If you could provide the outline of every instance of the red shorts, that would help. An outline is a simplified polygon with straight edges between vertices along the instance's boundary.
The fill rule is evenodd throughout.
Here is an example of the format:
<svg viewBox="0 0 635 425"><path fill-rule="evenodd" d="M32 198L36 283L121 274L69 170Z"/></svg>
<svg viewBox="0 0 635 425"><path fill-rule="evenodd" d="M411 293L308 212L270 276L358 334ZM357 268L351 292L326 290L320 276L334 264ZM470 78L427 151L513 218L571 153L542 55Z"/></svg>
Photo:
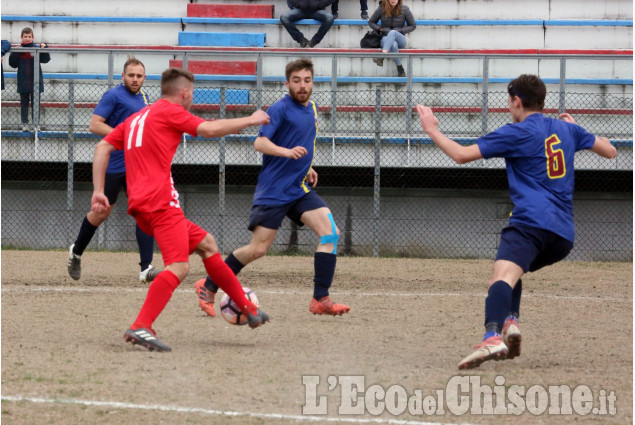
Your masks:
<svg viewBox="0 0 635 425"><path fill-rule="evenodd" d="M190 255L207 234L207 232L199 226L186 219L183 211L179 208L168 208L170 209L150 212L135 212L134 217L138 225L145 233L154 237L161 251L165 266L177 262L188 262Z"/></svg>

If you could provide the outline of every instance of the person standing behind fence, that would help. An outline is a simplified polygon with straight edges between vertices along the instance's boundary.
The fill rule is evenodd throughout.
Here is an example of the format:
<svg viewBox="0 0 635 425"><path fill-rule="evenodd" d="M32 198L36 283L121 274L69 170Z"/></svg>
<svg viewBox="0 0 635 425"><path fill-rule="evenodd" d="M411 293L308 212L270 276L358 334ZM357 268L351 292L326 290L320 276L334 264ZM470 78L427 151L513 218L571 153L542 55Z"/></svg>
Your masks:
<svg viewBox="0 0 635 425"><path fill-rule="evenodd" d="M562 260L568 255L573 246L575 233L573 220L574 152L587 149L604 158L614 158L618 153L606 137L595 136L576 124L572 116L565 112L556 119L542 115L547 88L540 78L534 75L524 74L508 83L508 106L513 122L477 139L476 144L465 146L450 139L438 130L438 121L430 108L417 104L417 109L423 130L441 150L457 163L462 164L484 158L505 158L511 199L514 205L508 226L503 229L485 303L485 335L477 350L458 363L459 370L478 367L482 362L494 359L511 359L520 355L521 337L518 322L522 289L521 277L528 271L532 272Z"/></svg>
<svg viewBox="0 0 635 425"><path fill-rule="evenodd" d="M200 255L206 270L240 308L247 317L249 326L255 329L269 320L269 315L248 300L239 281L223 261L213 236L186 218L179 202L179 195L172 180L171 164L184 133L207 138L216 138L237 132L244 128L269 123L269 116L264 111L258 110L248 117L207 121L188 112L193 100L194 75L190 72L177 68L170 68L162 73L161 82L162 98L155 103L132 115L97 144L93 164L93 177L94 191L91 201L92 211L99 213L109 210L110 204L105 192L105 175L109 157L114 150L125 150L126 178L128 186L128 212L143 230L156 238L164 260L165 270L158 274L149 287L145 301L136 319L124 335L125 340L133 344L139 344L153 351L172 351L158 339L152 325L169 301L174 291L187 275L189 271L189 255L195 252Z"/></svg>
<svg viewBox="0 0 635 425"><path fill-rule="evenodd" d="M302 48L307 47L311 48L320 43L333 24L333 15L324 9L335 0L286 0L290 10L284 13L280 17L280 21L287 31L295 41L299 43ZM306 39L302 32L298 30L295 22L304 19L312 19L322 22L317 32L310 41Z"/></svg>
<svg viewBox="0 0 635 425"><path fill-rule="evenodd" d="M94 134L105 137L118 125L131 115L149 105L148 95L141 89L146 77L144 64L131 55L123 66L122 83L105 92L94 111L90 121L89 130ZM97 229L110 215L122 188L127 190L126 179L126 171L123 151L116 151L111 154L106 174L105 192L109 200L109 207L106 211L99 213L90 210L84 218L75 242L69 247L68 273L75 281L81 278L81 257L94 235ZM154 239L142 231L137 224L136 229L136 238L139 248L140 260L139 264L140 268L139 280L143 283L152 281L159 271L152 266L154 246Z"/></svg>
<svg viewBox="0 0 635 425"><path fill-rule="evenodd" d="M403 0L383 0L368 21L368 25L374 30L379 31L382 35L380 46L383 53L397 53L407 45L407 41L405 34L412 32L416 29L416 22L412 13L407 6L403 5ZM406 75L400 58L394 58L398 73L398 77L405 77ZM383 58L374 58L373 61L379 66L383 66ZM377 24L381 19L381 25Z"/></svg>
<svg viewBox="0 0 635 425"><path fill-rule="evenodd" d="M28 113L29 101L32 105L34 101L34 55L29 52L11 52L9 59L9 65L14 68L17 68L17 91L20 95L22 131L28 131ZM24 27L21 32L21 48L35 47L46 48L48 47L46 43L40 43L36 45L33 41L34 37L33 30L28 27ZM39 92L44 93L44 81L41 66L39 68ZM51 58L49 53L40 53L39 60L40 64L49 62ZM32 110L32 120L35 121Z"/></svg>
<svg viewBox="0 0 635 425"><path fill-rule="evenodd" d="M252 233L251 243L233 251L224 261L236 275L248 264L265 255L273 242L285 216L300 226L306 225L319 236L319 244L314 255L314 293L309 305L309 311L314 314L329 315L341 315L350 311L350 306L333 303L328 294L335 273L337 246L340 231L336 226L330 209L317 193L311 189L317 185L318 176L312 166L317 128L317 104L309 98L312 92L314 72L313 63L308 59L299 59L286 65L286 85L290 93L272 105L267 111L271 117L271 122L262 126L254 143L254 148L263 154L263 165L258 177L248 228ZM196 282L195 287L201 309L211 316L215 316L214 301L218 289L213 278L209 276Z"/></svg>
<svg viewBox="0 0 635 425"><path fill-rule="evenodd" d="M2 63L0 64L1 70L0 68L1 76L1 90L5 89L4 75L3 64L3 59L5 55L5 54L9 52L11 48L11 43L7 40L1 40L1 59Z"/></svg>

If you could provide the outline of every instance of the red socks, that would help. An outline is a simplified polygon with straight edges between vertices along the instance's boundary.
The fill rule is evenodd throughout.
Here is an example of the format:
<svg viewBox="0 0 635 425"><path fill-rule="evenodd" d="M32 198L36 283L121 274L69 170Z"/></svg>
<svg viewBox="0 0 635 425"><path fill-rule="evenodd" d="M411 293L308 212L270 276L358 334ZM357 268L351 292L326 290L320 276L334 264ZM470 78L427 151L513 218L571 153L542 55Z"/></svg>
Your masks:
<svg viewBox="0 0 635 425"><path fill-rule="evenodd" d="M180 282L177 276L172 272L168 270L164 270L156 276L149 288L146 298L137 318L130 329L146 328L151 329L153 323L165 307L170 299L174 290L177 288Z"/></svg>
<svg viewBox="0 0 635 425"><path fill-rule="evenodd" d="M222 259L219 252L203 260L203 263L208 274L215 284L223 290L239 307L244 314L251 313L257 316L257 306L248 300L240 283L232 271Z"/></svg>

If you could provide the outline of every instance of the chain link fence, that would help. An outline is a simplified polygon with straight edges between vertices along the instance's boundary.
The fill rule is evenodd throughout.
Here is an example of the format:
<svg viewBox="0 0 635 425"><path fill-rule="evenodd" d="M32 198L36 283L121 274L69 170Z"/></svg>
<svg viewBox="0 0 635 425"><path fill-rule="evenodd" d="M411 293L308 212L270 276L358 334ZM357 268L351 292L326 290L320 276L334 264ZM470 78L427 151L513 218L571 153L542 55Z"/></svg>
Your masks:
<svg viewBox="0 0 635 425"><path fill-rule="evenodd" d="M314 166L319 175L318 193L326 200L341 231L339 255L400 256L431 258L493 258L501 230L506 224L512 206L508 196L504 160L483 160L460 166L451 162L422 132L414 106L419 103L433 107L440 121L440 129L460 143L471 144L476 138L509 122L506 92L501 84L487 93L487 110L482 111L483 95L480 88L451 91L430 90L424 85L415 86L411 92L397 86L359 88L343 86L334 91L324 85L316 85L312 98L318 105L318 134ZM94 108L109 85L103 81L46 80L38 115L23 132L15 80L8 80L2 100L2 246L24 248L66 248L75 240L82 219L89 210L92 187L91 161L98 138L87 130ZM618 148L618 159L607 160L586 152L577 153L575 202L577 241L569 259L632 261L632 95L566 92L566 105L579 124L596 134L608 136ZM250 242L247 227L253 193L262 158L252 147L257 128L247 128L239 134L213 140L185 137L173 162L173 175L186 215L214 235L224 253ZM283 83L262 88L223 85L197 81L192 112L206 119L229 118L250 114L258 103L265 108L287 94ZM126 194L121 194L111 217L100 227L88 249L137 250L133 219L126 214ZM319 241L311 231L285 221L272 248L272 252L312 253ZM555 116L563 99L557 91L546 96L546 115ZM158 81L147 80L143 88L152 102L161 97Z"/></svg>

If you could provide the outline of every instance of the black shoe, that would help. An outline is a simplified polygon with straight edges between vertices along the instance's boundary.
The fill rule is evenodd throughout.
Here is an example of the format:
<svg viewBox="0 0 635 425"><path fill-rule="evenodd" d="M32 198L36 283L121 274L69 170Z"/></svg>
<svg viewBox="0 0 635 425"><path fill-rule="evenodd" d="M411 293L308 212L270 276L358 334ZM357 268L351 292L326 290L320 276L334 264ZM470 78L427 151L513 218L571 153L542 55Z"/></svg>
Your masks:
<svg viewBox="0 0 635 425"><path fill-rule="evenodd" d="M313 40L311 40L308 45L309 48L311 48L315 47L318 43Z"/></svg>
<svg viewBox="0 0 635 425"><path fill-rule="evenodd" d="M270 321L270 318L268 314L260 309L257 310L257 315L254 315L250 313L248 313L248 323L250 327L252 329L260 326L264 324L269 321Z"/></svg>
<svg viewBox="0 0 635 425"><path fill-rule="evenodd" d="M338 12L333 12L332 14L334 19L338 19L339 15Z"/></svg>
<svg viewBox="0 0 635 425"><path fill-rule="evenodd" d="M300 43L300 45L302 48L306 48L310 43L310 41L305 38L304 37Z"/></svg>
<svg viewBox="0 0 635 425"><path fill-rule="evenodd" d="M161 342L150 329L142 328L133 330L129 329L125 332L124 337L125 341L134 344L132 345L138 344L142 345L150 351L157 351L161 352L165 351L167 352L171 351L171 348Z"/></svg>
<svg viewBox="0 0 635 425"><path fill-rule="evenodd" d="M384 60L383 58L375 57L377 58L373 58L373 62L377 64L378 66L382 67L383 65Z"/></svg>
<svg viewBox="0 0 635 425"><path fill-rule="evenodd" d="M361 19L366 20L370 19L369 18L369 16L367 12L367 11L362 11L361 14Z"/></svg>
<svg viewBox="0 0 635 425"><path fill-rule="evenodd" d="M406 74L404 69L402 65L398 65L397 67L398 73L398 77L406 77Z"/></svg>

